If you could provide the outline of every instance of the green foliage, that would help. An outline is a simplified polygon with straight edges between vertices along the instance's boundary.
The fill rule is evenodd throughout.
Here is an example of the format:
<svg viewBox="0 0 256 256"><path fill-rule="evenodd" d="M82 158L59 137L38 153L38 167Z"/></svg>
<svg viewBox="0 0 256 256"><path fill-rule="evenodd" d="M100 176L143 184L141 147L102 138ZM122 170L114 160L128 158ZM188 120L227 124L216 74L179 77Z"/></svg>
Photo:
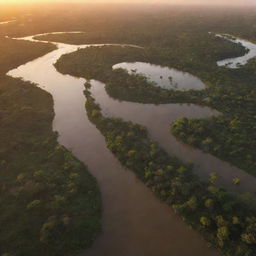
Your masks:
<svg viewBox="0 0 256 256"><path fill-rule="evenodd" d="M203 120L190 120L182 126L177 125L173 131L176 136L183 141L232 163L254 174L255 171L255 60L251 61L247 66L239 70L230 70L216 66L216 61L225 58L239 56L247 52L244 48L208 34L208 31L223 33L232 33L246 38L255 40L256 36L254 31L255 17L254 11L246 10L239 12L230 10L222 12L218 9L202 10L201 8L190 10L173 8L164 10L160 9L154 12L127 10L119 10L117 15L114 11L95 12L82 9L69 20L68 29L84 30L88 33L73 35L54 35L43 37L52 40L74 43L135 43L146 47L146 59L140 59L141 53L137 54L136 58L122 58L121 61L146 61L172 67L189 72L201 78L207 84L207 89L201 92L183 94L174 96L161 89L156 89L148 83L142 81L142 77L135 76L129 77L125 73L116 75L107 86L110 95L124 100L155 103L176 102L192 102L216 108L224 114L220 117ZM92 119L103 132L109 124L110 130L114 127L118 132L108 131L111 136L108 140L108 146L126 166L136 171L152 190L175 209L196 228L203 232L206 237L216 246L220 246L225 255L237 255L242 256L255 255L253 223L246 221L246 217L254 214L248 210L248 205L233 204L229 207L225 207L229 202L233 202L234 198L211 184L202 185L197 179L186 179L188 172L184 175L176 171L180 166L169 161L163 166L162 154L158 154L157 147L145 146L145 137L139 136L133 131L134 127L130 124L126 135L123 129L128 125L116 120L106 121L97 111ZM111 72L109 66L107 75L101 67L96 66L101 58L95 54L94 61L81 60L78 55L65 59L71 64L66 64L65 72L105 80ZM26 24L26 29L20 29L19 33L28 33L28 31L44 31L46 25L49 31L66 30L67 25L63 21L63 17L54 13L53 23L47 20L46 24L44 15L31 25ZM203 215L210 221L210 225L201 230L200 219ZM198 211L193 211L189 205L195 201L190 198L196 193ZM208 208L205 203L209 198L215 201L212 209ZM87 109L93 104L93 100L88 99ZM234 214L239 219L239 223L233 218ZM217 221L226 225L217 226ZM140 148L149 149L144 153ZM8 28L8 33L13 33L12 29ZM94 105L93 108L99 111L98 107ZM140 143L136 140L143 137ZM5 160L0 163L5 166ZM156 176L156 170L161 170ZM129 161L127 155L130 150ZM143 159L141 163L137 158ZM133 89L132 82L136 85ZM120 82L116 80L120 76ZM72 182L70 188L74 187Z"/></svg>
<svg viewBox="0 0 256 256"><path fill-rule="evenodd" d="M38 208L40 206L41 202L40 200L33 200L33 201L27 204L27 208L28 210Z"/></svg>
<svg viewBox="0 0 256 256"><path fill-rule="evenodd" d="M210 225L211 223L209 219L208 218L203 216L203 217L200 218L200 223L205 227L211 226Z"/></svg>
<svg viewBox="0 0 256 256"><path fill-rule="evenodd" d="M40 56L42 56L56 48L55 46L51 44L30 42L18 40L14 40L7 38L1 37L0 35L0 49L5 49L1 51L0 58L0 76L4 75L9 70L17 67Z"/></svg>
<svg viewBox="0 0 256 256"><path fill-rule="evenodd" d="M106 85L106 90L109 95L114 98L127 101L145 103L153 103L158 104L180 102L191 102L197 103L198 99L202 99L204 96L204 91L189 90L185 91L181 91L168 89L164 89L159 87L155 83L151 82L144 76L140 74L128 74L127 70L120 69L116 69L112 71Z"/></svg>
<svg viewBox="0 0 256 256"><path fill-rule="evenodd" d="M134 61L139 58L139 59L144 60L145 58L145 52L143 49L131 47L110 46L94 47L92 46L87 48L79 50L70 54L62 55L60 59L56 62L55 67L63 73L68 74L72 73L74 75L79 76L82 74L88 80L92 79L96 79L100 81L105 82L109 81L112 77L112 66L120 62L127 61Z"/></svg>
<svg viewBox="0 0 256 256"><path fill-rule="evenodd" d="M205 202L205 207L212 209L214 206L214 201L211 199L207 199Z"/></svg>
<svg viewBox="0 0 256 256"><path fill-rule="evenodd" d="M233 179L233 184L235 185L239 185L240 183L240 179L236 177L234 178Z"/></svg>
<svg viewBox="0 0 256 256"><path fill-rule="evenodd" d="M228 240L229 236L229 231L228 227L224 226L220 227L219 227L217 231L217 236L220 247L224 246L224 241L227 240Z"/></svg>
<svg viewBox="0 0 256 256"><path fill-rule="evenodd" d="M92 121L105 137L108 147L124 166L134 171L139 178L163 201L172 207L174 211L180 215L191 226L203 234L205 238L211 242L212 246L220 248L224 255L242 255L253 256L256 248L254 242L255 210L249 210L237 195L233 195L222 189L213 186L216 179L216 174L212 174L211 183L204 183L198 177L193 174L192 166L184 164L179 161L174 157L170 156L155 143L148 139L146 130L142 127L136 124L129 122L125 122L120 119L112 118L107 118L102 115L100 107L96 104L94 99L90 94L89 90L85 90L85 94L87 99L86 108L89 119ZM98 115L93 115L94 111L97 111Z"/></svg>
<svg viewBox="0 0 256 256"><path fill-rule="evenodd" d="M245 234L244 232L241 236L242 240L248 244L256 244L256 218L247 218L246 222L248 223L247 228L246 226Z"/></svg>
<svg viewBox="0 0 256 256"><path fill-rule="evenodd" d="M255 173L256 161L255 149L256 145L254 137L255 131L255 90L253 82L256 75L250 64L238 70L229 70L225 68L216 66L216 61L221 57L228 56L233 57L244 54L245 50L239 45L228 43L223 39L217 38L212 35L204 34L200 31L195 35L188 34L180 41L173 43L176 50L178 44L179 51L173 51L169 48L165 48L160 44L142 49L128 47L114 46L92 47L81 49L76 52L62 56L55 65L60 72L77 76L81 76L87 79L96 79L106 83L106 90L111 97L126 101L161 104L168 103L194 103L211 107L216 109L223 113L221 116L204 119L191 119L183 118L173 123L171 127L172 133L180 140L193 146L201 148L205 152L210 153L235 165L253 174ZM164 89L149 81L145 76L138 74L130 74L126 71L121 69L112 70L112 66L118 62L141 61L173 67L189 72L200 77L207 86L205 90L192 90L184 91ZM202 40L205 48L200 48L194 43ZM206 43L210 48L216 48L216 52L207 52ZM203 52L208 53L202 66ZM185 48L190 43L193 47ZM188 61L187 56L192 56Z"/></svg>
<svg viewBox="0 0 256 256"><path fill-rule="evenodd" d="M215 184L217 180L217 176L216 172L214 172L210 174L210 176L209 181L213 184Z"/></svg>
<svg viewBox="0 0 256 256"><path fill-rule="evenodd" d="M1 225L0 234L0 255L8 256L61 255L77 255L81 250L89 247L100 230L101 203L99 190L96 181L88 172L87 168L71 155L73 154L57 144L57 134L52 131L53 109L53 102L51 96L47 93L33 85L4 75L8 71L45 54L57 48L53 44L38 43L19 40L14 40L0 36L0 138L0 221ZM1 26L0 34L6 33ZM23 26L15 26L16 31ZM8 32L13 29L8 26ZM51 227L50 220L54 223Z"/></svg>
<svg viewBox="0 0 256 256"><path fill-rule="evenodd" d="M57 135L52 131L53 109L51 96L35 86L17 79L5 77L0 80L0 106L1 110L0 117L1 121L0 130L0 157L1 161L0 174L0 221L1 225L0 234L0 255L28 256L41 255L76 255L80 251L89 247L100 230L101 205L100 194L96 181L88 172L87 168L71 155L72 154L57 143Z"/></svg>

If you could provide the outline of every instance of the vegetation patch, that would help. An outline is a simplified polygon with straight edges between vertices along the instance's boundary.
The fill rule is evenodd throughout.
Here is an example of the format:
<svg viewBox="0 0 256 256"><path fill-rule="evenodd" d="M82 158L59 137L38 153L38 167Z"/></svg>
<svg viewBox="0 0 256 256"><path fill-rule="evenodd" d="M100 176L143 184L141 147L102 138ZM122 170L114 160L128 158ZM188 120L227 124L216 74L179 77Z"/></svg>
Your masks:
<svg viewBox="0 0 256 256"><path fill-rule="evenodd" d="M52 44L32 42L20 40L14 40L9 38L1 37L0 35L0 47L1 51L0 58L0 76L3 75L11 69L13 69L27 62L44 55L49 52L54 50L57 47Z"/></svg>
<svg viewBox="0 0 256 256"><path fill-rule="evenodd" d="M255 138L256 130L255 109L256 109L255 86L254 82L256 78L253 61L239 70L230 70L216 65L218 58L231 55L236 56L239 51L241 55L246 52L237 45L231 43L231 48L226 47L220 48L227 43L219 38L215 38L214 35L200 36L205 40L198 45L208 42L215 50L206 54L206 47L200 48L193 44L196 37L185 37L184 41L179 41L180 45L177 50L159 46L142 49L116 46L90 47L61 57L55 66L60 72L70 74L88 79L96 79L105 83L108 94L117 99L135 102L160 104L167 103L194 103L214 108L224 114L219 116L201 120L187 120L186 125L181 126L185 119L175 122L172 127L172 131L178 138L184 142L197 147L235 165L255 176L256 164ZM143 61L177 68L198 76L206 83L206 90L191 90L185 91L169 90L158 87L140 74L129 74L124 70L120 69L112 70L112 65L122 62L131 62L134 61ZM189 49L185 46L189 41L193 45ZM202 54L206 55L202 64Z"/></svg>
<svg viewBox="0 0 256 256"><path fill-rule="evenodd" d="M52 131L52 123L54 115L52 98L49 94L34 85L4 75L9 70L55 49L53 45L0 38L0 46L3 50L0 55L0 184L0 255L9 256L24 256L45 255L49 256L66 255L77 255L80 251L89 247L101 229L101 202L99 189L96 181L89 173L86 167L80 162L68 151L57 143L57 134Z"/></svg>
<svg viewBox="0 0 256 256"><path fill-rule="evenodd" d="M94 123L104 136L108 147L124 166L135 172L138 177L163 201L169 205L182 217L184 221L195 229L202 233L205 238L215 247L220 249L224 255L241 255L254 256L256 247L256 221L255 214L256 208L249 208L245 203L243 199L215 186L215 182L212 176L209 183L203 182L193 173L191 165L181 163L177 158L170 156L158 146L158 144L148 139L147 132L144 127L130 122L125 122L120 119L114 118L107 118L102 115L100 106L96 103L89 90L90 84L87 83L85 93L87 99L86 108L89 119Z"/></svg>
<svg viewBox="0 0 256 256"><path fill-rule="evenodd" d="M0 236L0 254L17 256L30 255L77 255L79 251L90 246L100 230L101 203L99 190L95 179L89 174L87 169L83 164L73 157L71 153L57 143L57 134L52 132L53 104L51 96L35 86L17 79L7 77L0 80L0 134L1 138L0 145L0 221L1 225Z"/></svg>
<svg viewBox="0 0 256 256"><path fill-rule="evenodd" d="M193 102L197 103L202 101L205 97L205 91L189 90L185 92L181 91L164 89L151 82L144 76L140 74L128 74L127 70L119 69L112 69L112 66L121 62L129 62L142 61L146 62L151 60L149 52L145 49L136 48L132 47L112 46L94 47L93 46L88 48L79 50L73 53L64 55L56 62L55 66L60 73L70 74L88 79L95 79L100 81L106 83L106 90L111 97L121 100L144 103L153 103L158 104L162 103L185 102Z"/></svg>

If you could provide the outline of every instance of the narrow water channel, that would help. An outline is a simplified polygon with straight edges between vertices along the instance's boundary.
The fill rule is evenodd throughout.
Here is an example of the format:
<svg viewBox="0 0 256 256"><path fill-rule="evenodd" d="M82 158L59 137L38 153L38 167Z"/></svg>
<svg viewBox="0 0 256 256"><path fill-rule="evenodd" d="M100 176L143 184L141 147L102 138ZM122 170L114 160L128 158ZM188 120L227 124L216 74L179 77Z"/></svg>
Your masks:
<svg viewBox="0 0 256 256"><path fill-rule="evenodd" d="M217 34L216 36L232 42L238 44L240 44L248 50L248 52L243 56L238 57L234 58L230 58L218 61L217 64L219 66L224 66L228 68L235 69L247 64L249 60L255 57L256 55L256 44L240 38L236 38L230 35L222 34Z"/></svg>
<svg viewBox="0 0 256 256"><path fill-rule="evenodd" d="M207 180L212 172L216 172L218 176L217 184L222 187L230 191L237 192L256 192L256 178L234 166L213 156L213 155L205 153L197 149L179 142L170 132L170 123L183 117L192 118L205 118L214 115L218 115L218 112L209 108L199 106L192 104L163 104L159 105L149 104L140 104L129 102L121 102L110 97L109 97L104 88L104 84L97 81L92 81L92 87L91 89L92 95L100 105L105 115L110 116L119 117L126 121L131 121L142 125L146 127L149 133L149 135L153 140L157 141L159 145L169 153L176 156L185 162L189 162L194 163L195 166L194 171L203 179ZM241 183L238 187L234 185L232 179L237 176L241 179Z"/></svg>
<svg viewBox="0 0 256 256"><path fill-rule="evenodd" d="M192 230L178 217L172 211L168 206L162 203L152 194L148 188L137 179L133 173L123 168L106 146L104 138L96 128L88 119L85 111L84 80L58 73L52 64L63 54L71 52L86 46L75 46L63 44L56 44L59 48L8 73L12 77L21 77L25 80L33 82L51 94L54 100L55 117L52 128L59 133L59 142L67 148L71 149L75 156L88 165L90 171L97 179L101 190L103 202L103 231L90 250L83 254L87 256L143 256L171 256L211 256L218 255L216 251L208 248L206 243L198 233ZM31 36L22 40L32 40Z"/></svg>
<svg viewBox="0 0 256 256"><path fill-rule="evenodd" d="M158 86L165 89L184 90L192 89L199 90L204 89L205 87L204 83L196 77L188 73L177 70L173 68L165 67L148 63L140 62L132 62L134 63L123 62L113 66L113 69L117 69L120 68L125 69L131 74L141 74L147 77L149 81L154 82Z"/></svg>
<svg viewBox="0 0 256 256"><path fill-rule="evenodd" d="M181 219L176 216L169 207L162 203L137 179L133 173L123 168L106 146L104 138L96 128L88 119L85 110L85 98L83 94L85 80L58 73L53 65L61 55L72 52L80 48L88 47L88 45L69 45L61 43L55 43L58 49L13 70L7 74L14 77L20 77L27 81L31 81L50 93L54 100L55 117L52 128L59 133L59 143L72 150L75 156L88 165L90 171L98 180L102 194L104 211L103 216L103 232L94 244L93 248L84 253L88 256L159 256L204 256L219 255L216 251L208 248L206 243L199 234L188 228ZM157 105L120 102L112 99L106 94L103 84L93 80L92 94L103 108L106 115L113 115L142 124L147 127L150 136L159 142L161 146L181 159L194 162L199 168L200 174L205 177L208 172L213 169L220 174L226 170L222 181L223 185L229 188L233 173L236 169L224 162L186 146L176 141L174 137L169 134L169 125L171 121L183 116L192 117L205 117L217 113L207 108L184 104L173 104ZM21 40L33 40L31 36ZM250 176L251 181L256 185L255 179ZM245 180L246 190L250 187ZM242 171L237 169L240 174L247 175Z"/></svg>

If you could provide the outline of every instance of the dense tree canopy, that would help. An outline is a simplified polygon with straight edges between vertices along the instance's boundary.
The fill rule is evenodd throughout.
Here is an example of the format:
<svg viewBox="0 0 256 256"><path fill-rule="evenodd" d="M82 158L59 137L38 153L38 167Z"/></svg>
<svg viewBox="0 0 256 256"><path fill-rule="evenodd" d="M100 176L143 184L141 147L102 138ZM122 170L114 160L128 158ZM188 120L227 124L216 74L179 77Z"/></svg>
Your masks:
<svg viewBox="0 0 256 256"><path fill-rule="evenodd" d="M212 246L219 248L224 255L244 255L253 256L256 248L254 227L256 218L255 217L256 208L249 209L245 203L239 196L231 194L226 191L215 186L214 173L209 178L209 182L203 182L193 173L191 165L182 163L174 156L170 156L159 147L157 143L149 139L145 128L139 125L129 122L125 122L120 119L114 118L107 118L102 115L100 106L96 103L90 92L90 87L87 82L85 93L87 99L86 106L87 113L89 118L104 135L108 148L112 151L122 164L134 172L158 197L169 205L191 226L203 234L205 238L211 242Z"/></svg>

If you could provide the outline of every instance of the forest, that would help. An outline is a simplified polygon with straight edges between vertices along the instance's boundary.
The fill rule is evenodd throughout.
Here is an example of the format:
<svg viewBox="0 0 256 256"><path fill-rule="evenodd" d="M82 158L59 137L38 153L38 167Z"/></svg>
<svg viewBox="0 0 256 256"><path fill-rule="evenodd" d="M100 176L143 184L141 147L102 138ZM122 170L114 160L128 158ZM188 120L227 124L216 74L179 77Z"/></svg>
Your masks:
<svg viewBox="0 0 256 256"><path fill-rule="evenodd" d="M1 38L0 43L0 48L5 49L0 56L0 191L0 221L1 225L0 236L0 255L10 256L37 255L76 255L83 249L89 248L101 229L101 198L99 189L95 178L90 175L86 167L71 155L73 154L57 143L58 134L52 131L52 123L54 116L52 96L36 86L36 85L6 76L6 72L22 64L45 54L55 49L54 45L33 43Z"/></svg>
<svg viewBox="0 0 256 256"><path fill-rule="evenodd" d="M157 39L150 45L140 43L143 49L129 47L105 46L100 48L90 47L61 57L55 65L60 72L86 78L99 80L106 84L106 90L111 97L122 100L145 103L194 103L211 107L222 113L220 116L201 120L189 120L184 118L171 125L173 134L186 143L198 147L255 175L255 114L254 77L255 73L253 60L239 70L229 70L224 67L218 67L216 61L224 58L240 56L246 53L246 49L238 45L233 44L203 31L199 27L197 33L188 33L181 38L176 30L175 40L166 33L165 42L160 43ZM143 127L114 118L106 118L101 114L101 110L90 94L90 84L86 84L87 88L85 92L87 99L86 108L90 119L104 135L109 149L114 153L122 164L136 173L138 177L150 187L157 196L170 205L191 226L203 234L206 240L210 241L213 247L219 248L224 255L254 255L255 247L255 233L253 221L255 220L255 209L245 205L240 196L231 194L215 186L216 177L213 173L209 179L209 183L203 183L192 172L192 166L180 163L176 156L169 156L154 143L147 138L147 133ZM122 62L134 62L142 61L176 68L198 76L206 84L206 89L199 91L191 90L183 92L159 88L145 77L138 74L129 74L122 69L112 70L113 65ZM68 39L73 43L86 43L90 38L86 35L74 35L74 39ZM49 40L66 42L65 36L59 35L48 35ZM128 43L139 43L139 34L135 41L128 41ZM248 200L252 203L256 199L252 197ZM239 184L239 180L233 180L234 184ZM249 226L243 226L247 222Z"/></svg>
<svg viewBox="0 0 256 256"><path fill-rule="evenodd" d="M220 112L220 116L203 119L180 119L170 125L170 131L181 141L218 157L256 176L256 137L255 58L239 69L233 70L217 66L216 62L222 59L240 56L248 52L242 46L214 36L214 33L227 33L256 42L256 35L254 27L256 20L254 12L249 9L189 9L177 7L171 9L165 8L115 7L107 9L93 6L88 7L64 6L41 8L31 7L5 11L9 16L3 16L4 10L0 9L0 19L6 19L16 15L17 22L0 27L0 48L5 50L0 55L0 158L0 224L0 255L8 256L39 255L78 255L81 250L90 247L101 230L101 201L99 189L96 180L89 173L87 167L74 157L72 153L58 144L58 134L52 131L53 111L53 100L49 94L38 88L33 84L6 76L7 71L56 49L55 45L20 41L9 39L4 36L22 36L57 31L83 31L76 34L59 34L35 37L36 39L75 44L134 44L140 47L124 47L116 46L90 47L61 57L54 66L61 73L105 82L107 94L116 99L134 102L159 104L168 103L192 103L213 108ZM256 217L255 196L232 194L216 186L216 177L214 173L209 177L209 182L202 182L193 172L193 164L185 163L163 151L156 142L150 140L144 127L115 118L104 117L100 108L90 94L90 83L87 83L85 91L87 115L104 136L108 147L124 166L131 170L163 201L169 206L191 227L200 232L213 248L217 248L226 256L254 256L256 248ZM198 91L194 90L184 91L161 89L141 74L129 74L123 69L112 70L112 66L119 62L148 62L188 72L200 78L205 83L206 89ZM237 185L241 181L233 180Z"/></svg>
<svg viewBox="0 0 256 256"><path fill-rule="evenodd" d="M230 193L215 186L216 178L213 173L209 178L209 182L203 182L193 173L191 164L186 164L182 163L174 156L170 156L159 147L157 143L149 139L145 128L139 125L129 122L125 122L117 118L107 118L102 115L101 108L95 101L90 92L90 83L85 84L86 107L87 113L89 118L104 135L108 147L124 166L136 173L137 177L141 179L159 198L170 206L190 226L199 231L212 246L222 251L223 255L254 255L256 241L255 236L256 228L255 207L251 201L251 206L246 205L242 197Z"/></svg>
<svg viewBox="0 0 256 256"><path fill-rule="evenodd" d="M182 120L178 120L172 127L172 131L180 140L191 145L196 146L255 175L255 161L256 157L254 149L256 145L255 134L255 100L253 83L255 75L250 63L239 70L228 70L216 66L216 61L222 53L221 40L209 35L207 40L213 40L213 43L218 42L215 46L218 50L208 63L209 68L200 69L199 73L193 67L195 64L189 69L185 66L169 63L166 59L172 57L163 57L156 55L152 49L141 49L129 47L112 46L96 47L90 47L61 57L54 66L63 73L84 77L87 79L95 79L106 83L106 89L110 96L122 100L144 103L194 103L211 107L223 113L221 116L203 120L190 120L183 125ZM113 65L124 61L128 62L141 61L166 65L184 70L189 71L200 76L206 85L206 89L198 91L194 90L183 91L162 89L154 85L144 77L138 74L129 75L126 71L120 69L116 70L112 70ZM230 43L234 49L234 57L240 50L239 46L234 46ZM196 63L201 63L200 57ZM182 56L179 61L181 62Z"/></svg>
<svg viewBox="0 0 256 256"><path fill-rule="evenodd" d="M199 99L202 100L206 97L203 91L192 90L185 92L160 88L156 85L150 82L147 78L140 74L128 74L127 70L119 69L112 70L112 65L122 62L132 62L139 61L146 62L151 60L149 53L144 49L132 47L109 46L97 47L91 47L79 50L70 54L64 55L55 63L55 67L63 73L66 74L72 74L76 76L82 76L87 79L94 79L106 83L106 89L111 97L121 100L144 103L153 103L158 104L162 103L183 102L193 102L198 103Z"/></svg>

